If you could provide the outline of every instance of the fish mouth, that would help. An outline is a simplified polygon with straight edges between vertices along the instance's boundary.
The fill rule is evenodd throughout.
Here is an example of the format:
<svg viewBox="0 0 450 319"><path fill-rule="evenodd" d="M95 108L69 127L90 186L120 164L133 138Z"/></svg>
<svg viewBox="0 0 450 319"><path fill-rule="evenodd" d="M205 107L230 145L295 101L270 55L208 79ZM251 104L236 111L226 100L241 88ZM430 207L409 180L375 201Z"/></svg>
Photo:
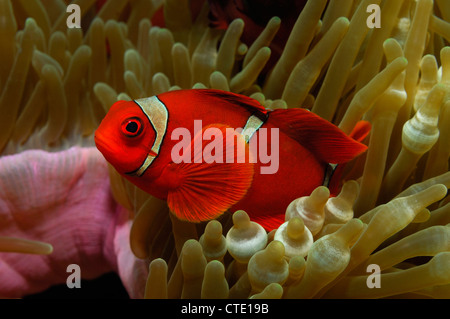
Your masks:
<svg viewBox="0 0 450 319"><path fill-rule="evenodd" d="M96 132L94 136L94 140L96 147L100 152L106 160L108 162L120 173L123 173L129 175L133 175L141 168L139 167L131 172L129 172L125 167L127 164L116 158L117 154L116 153L117 151L113 148L115 144L111 145L111 139L107 138L104 134L99 134ZM141 161L145 163L145 158Z"/></svg>
<svg viewBox="0 0 450 319"><path fill-rule="evenodd" d="M94 137L94 141L97 148L105 157L112 151L108 145L108 144L102 136L96 133L95 133Z"/></svg>

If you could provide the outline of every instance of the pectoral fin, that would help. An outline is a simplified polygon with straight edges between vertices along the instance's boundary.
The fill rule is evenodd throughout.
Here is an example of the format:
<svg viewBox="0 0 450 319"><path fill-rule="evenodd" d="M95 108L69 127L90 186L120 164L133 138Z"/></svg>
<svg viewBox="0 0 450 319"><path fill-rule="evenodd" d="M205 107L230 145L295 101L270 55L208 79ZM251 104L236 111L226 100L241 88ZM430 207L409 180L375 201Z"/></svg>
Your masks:
<svg viewBox="0 0 450 319"><path fill-rule="evenodd" d="M230 133L233 129L227 130L227 126L221 125L212 125L203 128L201 132L195 136L186 152L190 155L191 163L182 162L178 164L173 163L168 166L164 173L166 178L170 180L170 187L167 199L169 208L179 219L194 222L207 221L218 217L244 197L252 183L254 168L248 157L249 152L248 147L242 135L238 134L236 138L231 138ZM204 140L208 136L214 135L214 139ZM240 148L244 149L244 153L236 151ZM222 163L219 162L222 157Z"/></svg>

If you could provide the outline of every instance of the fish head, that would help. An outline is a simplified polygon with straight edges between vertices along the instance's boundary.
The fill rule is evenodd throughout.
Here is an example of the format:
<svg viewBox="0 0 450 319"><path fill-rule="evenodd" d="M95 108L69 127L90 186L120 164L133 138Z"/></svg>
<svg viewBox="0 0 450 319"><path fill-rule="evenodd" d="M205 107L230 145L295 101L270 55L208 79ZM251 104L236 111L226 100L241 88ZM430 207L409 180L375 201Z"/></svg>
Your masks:
<svg viewBox="0 0 450 319"><path fill-rule="evenodd" d="M95 142L96 146L110 164L121 174L127 174L134 171L140 167L147 157L152 152L151 149L156 137L156 133L147 116L135 101L118 101L112 105L110 109L102 121L95 133Z"/></svg>

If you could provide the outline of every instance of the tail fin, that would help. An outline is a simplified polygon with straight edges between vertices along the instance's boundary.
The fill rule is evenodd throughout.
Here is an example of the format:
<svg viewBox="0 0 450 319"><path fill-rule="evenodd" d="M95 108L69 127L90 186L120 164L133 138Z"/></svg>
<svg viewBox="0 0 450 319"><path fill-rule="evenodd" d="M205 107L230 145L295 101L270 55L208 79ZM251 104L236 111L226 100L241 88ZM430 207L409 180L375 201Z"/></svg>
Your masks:
<svg viewBox="0 0 450 319"><path fill-rule="evenodd" d="M348 136L336 126L328 121L309 111L304 109L289 109L285 110L276 110L269 113L269 120L289 136L297 141L309 150L320 160L325 163L341 164L351 160L366 150L367 146ZM355 133L358 138L363 134L360 130L366 129L362 126Z"/></svg>
<svg viewBox="0 0 450 319"><path fill-rule="evenodd" d="M337 195L340 189L342 178L346 164L341 164L336 167L330 180L328 187L332 195ZM362 142L368 135L370 133L371 125L368 121L359 121L356 125L352 131L349 136L358 142Z"/></svg>

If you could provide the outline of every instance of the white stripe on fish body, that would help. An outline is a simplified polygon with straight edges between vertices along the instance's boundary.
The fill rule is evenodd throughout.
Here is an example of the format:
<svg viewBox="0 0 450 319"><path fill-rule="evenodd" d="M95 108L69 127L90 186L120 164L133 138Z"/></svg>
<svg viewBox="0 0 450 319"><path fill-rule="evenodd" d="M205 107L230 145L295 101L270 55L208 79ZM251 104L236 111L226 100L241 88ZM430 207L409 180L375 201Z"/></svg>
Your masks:
<svg viewBox="0 0 450 319"><path fill-rule="evenodd" d="M156 155L148 154L143 164L136 170L126 174L139 177L143 175L148 168L152 163L159 153L159 151L167 130L168 120L168 116L169 116L167 108L156 96L152 96L152 97L135 100L134 101L141 109L148 119L150 123L154 129L156 133L156 137L151 150Z"/></svg>

